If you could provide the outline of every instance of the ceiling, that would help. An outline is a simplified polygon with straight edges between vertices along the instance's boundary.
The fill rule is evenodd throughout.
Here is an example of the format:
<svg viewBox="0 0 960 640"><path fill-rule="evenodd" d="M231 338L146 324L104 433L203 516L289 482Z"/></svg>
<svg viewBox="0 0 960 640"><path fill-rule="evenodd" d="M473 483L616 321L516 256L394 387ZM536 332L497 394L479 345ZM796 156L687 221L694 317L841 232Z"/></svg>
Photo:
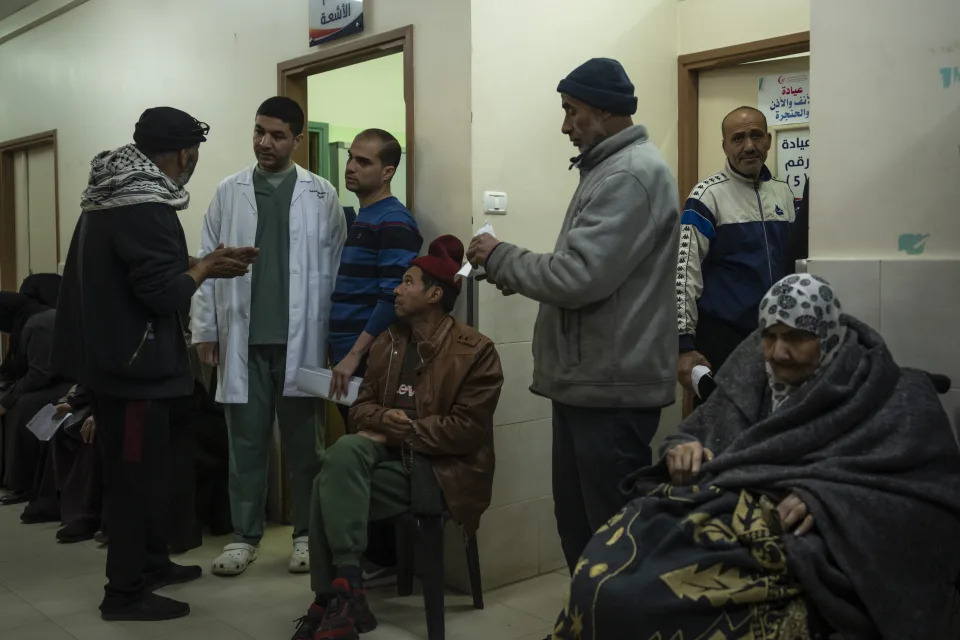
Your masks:
<svg viewBox="0 0 960 640"><path fill-rule="evenodd" d="M0 20L4 19L15 13L25 7L37 1L38 0L0 0Z"/></svg>

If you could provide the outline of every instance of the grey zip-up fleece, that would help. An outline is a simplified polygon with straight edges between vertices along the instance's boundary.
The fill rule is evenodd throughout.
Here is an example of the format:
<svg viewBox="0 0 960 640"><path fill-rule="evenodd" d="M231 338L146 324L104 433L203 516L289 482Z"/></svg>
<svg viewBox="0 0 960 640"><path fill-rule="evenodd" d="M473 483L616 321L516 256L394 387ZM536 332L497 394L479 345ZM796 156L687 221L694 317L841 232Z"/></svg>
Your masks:
<svg viewBox="0 0 960 640"><path fill-rule="evenodd" d="M532 392L572 406L654 408L666 406L674 402L678 339L674 285L679 237L679 206L677 185L657 147L649 141L645 127L636 125L610 137L585 154L579 164L581 179L568 210L553 254L536 254L505 242L497 246L485 263L489 279L541 303L533 340L534 366Z"/></svg>

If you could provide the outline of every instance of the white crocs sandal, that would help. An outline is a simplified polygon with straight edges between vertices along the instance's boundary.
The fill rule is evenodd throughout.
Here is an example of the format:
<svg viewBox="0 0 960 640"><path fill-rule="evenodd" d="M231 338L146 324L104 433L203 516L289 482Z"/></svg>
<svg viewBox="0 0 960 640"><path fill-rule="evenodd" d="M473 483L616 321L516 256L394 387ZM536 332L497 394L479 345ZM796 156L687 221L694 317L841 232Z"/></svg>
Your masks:
<svg viewBox="0 0 960 640"><path fill-rule="evenodd" d="M258 555L258 550L255 546L244 543L232 543L225 546L222 554L214 560L212 570L213 574L226 576L233 575L237 575L243 573L251 563L257 559Z"/></svg>
<svg viewBox="0 0 960 640"><path fill-rule="evenodd" d="M289 566L290 573L308 573L310 570L309 539L306 535L293 539L293 549L290 557Z"/></svg>

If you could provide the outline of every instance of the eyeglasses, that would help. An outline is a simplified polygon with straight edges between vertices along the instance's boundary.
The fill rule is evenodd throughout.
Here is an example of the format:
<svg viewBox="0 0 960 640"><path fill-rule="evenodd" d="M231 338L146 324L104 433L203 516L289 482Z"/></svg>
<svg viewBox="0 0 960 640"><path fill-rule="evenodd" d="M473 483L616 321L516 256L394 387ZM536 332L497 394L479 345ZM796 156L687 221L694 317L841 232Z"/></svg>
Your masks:
<svg viewBox="0 0 960 640"><path fill-rule="evenodd" d="M206 136L210 132L210 127L207 123L194 119L194 121L197 126L195 132L199 132L202 135Z"/></svg>

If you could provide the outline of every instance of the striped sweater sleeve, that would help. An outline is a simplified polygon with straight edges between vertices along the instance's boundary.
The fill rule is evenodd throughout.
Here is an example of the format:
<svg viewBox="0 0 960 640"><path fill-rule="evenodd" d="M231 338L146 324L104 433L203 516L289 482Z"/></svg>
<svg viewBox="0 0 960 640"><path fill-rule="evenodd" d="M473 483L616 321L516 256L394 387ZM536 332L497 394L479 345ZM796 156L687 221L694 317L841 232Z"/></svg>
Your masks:
<svg viewBox="0 0 960 640"><path fill-rule="evenodd" d="M422 239L415 221L405 211L389 215L382 221L379 233L379 246L377 263L378 283L379 287L377 304L364 330L368 334L377 336L396 321L394 306L394 290L401 283L403 276L411 261L417 257L422 244Z"/></svg>

